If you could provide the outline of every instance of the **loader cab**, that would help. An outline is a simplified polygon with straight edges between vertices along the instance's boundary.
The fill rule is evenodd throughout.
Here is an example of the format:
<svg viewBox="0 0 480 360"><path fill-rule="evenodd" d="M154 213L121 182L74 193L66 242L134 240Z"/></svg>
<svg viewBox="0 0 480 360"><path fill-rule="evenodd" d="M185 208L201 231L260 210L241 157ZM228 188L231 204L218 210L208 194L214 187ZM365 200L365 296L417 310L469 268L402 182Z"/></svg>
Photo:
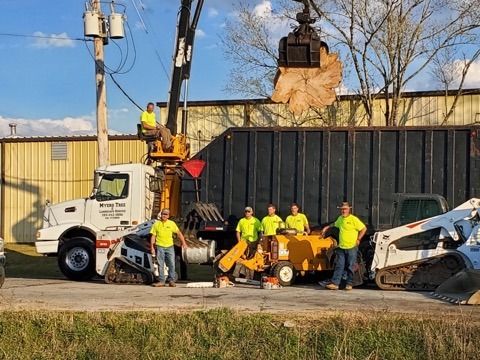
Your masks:
<svg viewBox="0 0 480 360"><path fill-rule="evenodd" d="M392 227L397 227L417 221L435 216L449 211L448 204L444 197L436 194L420 194L398 193L393 204L392 215L392 219L391 223Z"/></svg>

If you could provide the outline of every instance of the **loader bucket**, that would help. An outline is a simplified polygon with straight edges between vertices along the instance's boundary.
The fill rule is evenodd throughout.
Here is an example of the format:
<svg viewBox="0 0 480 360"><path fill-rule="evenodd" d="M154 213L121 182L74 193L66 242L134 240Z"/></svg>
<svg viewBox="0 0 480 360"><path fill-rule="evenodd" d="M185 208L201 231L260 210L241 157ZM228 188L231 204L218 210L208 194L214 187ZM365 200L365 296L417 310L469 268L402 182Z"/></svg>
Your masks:
<svg viewBox="0 0 480 360"><path fill-rule="evenodd" d="M454 303L465 305L480 305L480 270L475 270L467 269L457 273L438 286L436 290L432 294L434 297Z"/></svg>

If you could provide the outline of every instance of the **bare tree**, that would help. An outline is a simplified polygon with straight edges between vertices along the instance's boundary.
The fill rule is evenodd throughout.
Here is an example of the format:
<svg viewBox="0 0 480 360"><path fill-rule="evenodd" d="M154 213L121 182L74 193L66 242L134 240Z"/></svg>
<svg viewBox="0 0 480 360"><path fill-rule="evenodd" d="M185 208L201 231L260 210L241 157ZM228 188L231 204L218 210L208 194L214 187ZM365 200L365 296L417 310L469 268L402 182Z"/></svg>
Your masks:
<svg viewBox="0 0 480 360"><path fill-rule="evenodd" d="M469 56L463 52L457 47L450 47L438 52L432 60L432 65L430 71L431 76L434 81L441 86L444 92L443 111L443 117L441 124L447 124L454 112L459 99L464 93L464 84L471 65L480 58L480 49L478 48ZM453 96L453 101L449 105L449 100L450 96ZM451 94L450 90L454 88L459 89ZM462 59L460 59L458 54L462 54Z"/></svg>
<svg viewBox="0 0 480 360"><path fill-rule="evenodd" d="M383 110L385 125L397 125L399 109L402 103L402 92L408 83L435 64L435 60L439 53L448 49L475 46L478 50L480 21L476 11L480 4L480 0L310 0L312 8L319 17L325 38L332 48L340 53L351 74L348 85L350 91L354 91L360 100L367 120L367 125L372 125L375 99L383 98ZM244 4L237 8L237 16L229 21L222 41L228 58L232 61L233 67L228 90L250 96L270 96L272 89L272 82L276 69L277 44L272 36L272 19L291 19L293 14L298 10L298 3L290 0L271 1L279 6L269 17L255 15L250 8ZM468 72L471 63L465 62L463 80ZM469 60L474 60L472 55Z"/></svg>
<svg viewBox="0 0 480 360"><path fill-rule="evenodd" d="M326 1L313 1L312 7L323 20L329 24L329 35L348 49L348 55L352 61L359 87L359 91L366 113L371 117L373 101L380 93L384 99L385 125L397 125L397 121L402 91L409 82L428 67L439 51L453 46L474 44L478 44L476 34L479 27L478 18L471 16L472 10L480 5L480 0L456 1L436 0L328 0Z"/></svg>
<svg viewBox="0 0 480 360"><path fill-rule="evenodd" d="M272 33L270 27L275 18L263 16L262 14L257 14L243 2L240 2L235 9L236 16L227 19L226 24L221 40L227 60L231 62L230 78L226 86L228 92L241 94L247 97L269 97L273 89L273 82L277 69L277 56L278 51L277 46L272 40ZM279 14L276 19L283 17Z"/></svg>

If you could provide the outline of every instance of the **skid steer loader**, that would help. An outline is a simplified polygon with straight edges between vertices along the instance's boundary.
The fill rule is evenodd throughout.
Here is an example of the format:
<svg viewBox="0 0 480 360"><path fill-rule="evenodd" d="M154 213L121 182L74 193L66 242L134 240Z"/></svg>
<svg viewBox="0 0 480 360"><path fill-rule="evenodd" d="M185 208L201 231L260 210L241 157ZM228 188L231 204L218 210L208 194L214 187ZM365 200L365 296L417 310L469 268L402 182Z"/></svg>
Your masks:
<svg viewBox="0 0 480 360"><path fill-rule="evenodd" d="M453 302L473 304L480 304L480 199L472 198L450 211L443 214L374 234L375 252L371 268L375 281L379 288L386 290L407 290L434 291L436 296Z"/></svg>

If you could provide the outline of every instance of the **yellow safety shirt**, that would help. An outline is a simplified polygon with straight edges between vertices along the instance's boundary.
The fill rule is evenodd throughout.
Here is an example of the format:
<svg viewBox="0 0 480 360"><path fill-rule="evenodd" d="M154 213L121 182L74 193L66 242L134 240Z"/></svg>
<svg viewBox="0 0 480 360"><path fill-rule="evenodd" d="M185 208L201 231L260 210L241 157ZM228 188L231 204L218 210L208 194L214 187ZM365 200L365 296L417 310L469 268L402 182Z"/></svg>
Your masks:
<svg viewBox="0 0 480 360"><path fill-rule="evenodd" d="M179 229L175 222L169 220L163 221L159 220L154 223L149 233L156 236L156 245L162 247L170 247L174 245L173 238L173 234L178 232Z"/></svg>
<svg viewBox="0 0 480 360"><path fill-rule="evenodd" d="M346 217L339 216L333 225L340 230L339 233L339 247L342 249L350 249L356 246L358 236L358 232L364 229L365 227L364 223L354 215L351 214Z"/></svg>
<svg viewBox="0 0 480 360"><path fill-rule="evenodd" d="M296 214L298 215L290 215L287 217L285 222L286 228L293 229L295 229L300 233L305 231L305 226L308 225L308 221L306 216L301 213Z"/></svg>
<svg viewBox="0 0 480 360"><path fill-rule="evenodd" d="M259 220L255 217L249 218L251 219L243 218L237 223L236 231L240 233L241 238L250 242L254 242L258 240L258 232L263 231L262 225Z"/></svg>
<svg viewBox="0 0 480 360"><path fill-rule="evenodd" d="M155 112L149 113L148 111L144 111L141 115L142 131L143 132L144 132L149 129L144 129L143 124L144 124L148 125L154 128L156 127L156 123Z"/></svg>
<svg viewBox="0 0 480 360"><path fill-rule="evenodd" d="M276 230L279 228L283 228L283 223L282 219L277 215L275 214L272 216L268 215L263 218L261 223L263 228L264 234L266 236L276 235Z"/></svg>

